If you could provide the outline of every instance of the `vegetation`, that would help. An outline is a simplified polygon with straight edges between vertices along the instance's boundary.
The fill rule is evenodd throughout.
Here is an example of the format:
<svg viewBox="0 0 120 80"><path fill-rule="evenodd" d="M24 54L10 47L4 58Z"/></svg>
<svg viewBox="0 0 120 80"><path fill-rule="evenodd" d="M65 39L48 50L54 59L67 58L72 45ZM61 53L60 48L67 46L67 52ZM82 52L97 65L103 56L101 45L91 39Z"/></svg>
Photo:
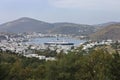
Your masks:
<svg viewBox="0 0 120 80"><path fill-rule="evenodd" d="M41 60L34 58L28 58L21 56L23 55L18 55L14 53L1 52L0 55L0 80L119 80L120 78L120 54L116 51L115 53L111 54L106 50L104 49L95 49L97 50L91 49L90 51L86 52L82 50L81 51L81 47L77 49L69 52L68 54L65 54L62 52L56 55L57 59L58 60L52 61L47 61Z"/></svg>

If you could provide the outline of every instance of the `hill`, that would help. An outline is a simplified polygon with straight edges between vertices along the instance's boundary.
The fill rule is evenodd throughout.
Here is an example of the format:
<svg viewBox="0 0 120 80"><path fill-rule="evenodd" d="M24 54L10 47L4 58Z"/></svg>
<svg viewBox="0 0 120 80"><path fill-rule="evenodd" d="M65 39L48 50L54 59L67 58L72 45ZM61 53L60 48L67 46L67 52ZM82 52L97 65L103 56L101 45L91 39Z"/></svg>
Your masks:
<svg viewBox="0 0 120 80"><path fill-rule="evenodd" d="M103 40L109 39L116 40L120 40L120 23L116 24L113 24L103 28L99 30L95 33L91 35L90 36L91 39L96 40L101 40L105 39Z"/></svg>
<svg viewBox="0 0 120 80"><path fill-rule="evenodd" d="M1 25L0 26L0 31L5 32L16 32L14 33L19 32L45 32L52 27L53 27L53 25L49 23L41 21L26 17L22 17L22 18L9 22L5 23Z"/></svg>
<svg viewBox="0 0 120 80"><path fill-rule="evenodd" d="M108 23L103 23L94 25L97 29L98 30L111 25L119 24L120 22L106 22Z"/></svg>
<svg viewBox="0 0 120 80"><path fill-rule="evenodd" d="M87 25L78 24L70 23L50 23L42 21L41 21L34 19L26 17L22 17L22 18L12 21L5 23L1 25L0 26L0 31L3 32L11 32L15 33L22 32L34 32L49 33L53 33L57 34L55 33L61 34L65 34L80 35L87 35L91 33L93 33L95 28L93 26Z"/></svg>
<svg viewBox="0 0 120 80"><path fill-rule="evenodd" d="M96 30L95 29L93 26L81 24L69 23L54 23L54 28L50 30L52 31L50 31L51 33L64 34L77 35L87 35L92 33Z"/></svg>
<svg viewBox="0 0 120 80"><path fill-rule="evenodd" d="M118 22L111 22L95 25L94 25L78 24L65 22L57 23L50 23L34 19L26 17L21 17L23 18L20 18L16 20L5 23L0 25L0 32L10 32L14 33L23 32L39 32L44 33L59 34L67 34L77 36L86 36L90 35L90 39L91 38L96 40L97 39L120 39L120 35L119 37L120 31L120 23Z"/></svg>

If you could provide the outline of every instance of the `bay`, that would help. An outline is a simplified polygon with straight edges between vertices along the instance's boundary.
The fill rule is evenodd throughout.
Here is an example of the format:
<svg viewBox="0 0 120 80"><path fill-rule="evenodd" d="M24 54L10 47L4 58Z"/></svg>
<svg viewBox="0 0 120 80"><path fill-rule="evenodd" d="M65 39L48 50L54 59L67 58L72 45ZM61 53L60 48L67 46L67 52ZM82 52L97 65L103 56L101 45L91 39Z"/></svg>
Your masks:
<svg viewBox="0 0 120 80"><path fill-rule="evenodd" d="M44 38L33 38L27 43L32 44L43 44L47 42L49 42L62 41L72 43L74 43L74 45L80 45L82 43L86 42L86 40L81 40L73 38L63 37L58 38L58 39L54 37L46 37Z"/></svg>

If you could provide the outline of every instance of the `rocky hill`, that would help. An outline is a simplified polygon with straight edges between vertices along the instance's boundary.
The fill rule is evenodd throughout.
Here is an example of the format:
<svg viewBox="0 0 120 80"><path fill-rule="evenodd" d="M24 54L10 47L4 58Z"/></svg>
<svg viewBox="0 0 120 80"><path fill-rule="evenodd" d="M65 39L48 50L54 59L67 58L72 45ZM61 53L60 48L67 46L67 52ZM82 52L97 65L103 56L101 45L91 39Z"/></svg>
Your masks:
<svg viewBox="0 0 120 80"><path fill-rule="evenodd" d="M80 35L87 35L91 33L93 33L95 28L93 26L87 25L78 24L70 23L50 23L42 21L41 21L34 19L26 17L25 17L9 22L5 23L1 25L0 26L0 31L3 32L12 32L16 33L21 32L35 32L48 33L52 33L65 34Z"/></svg>
<svg viewBox="0 0 120 80"><path fill-rule="evenodd" d="M77 35L87 35L92 33L95 32L95 28L93 26L81 24L69 23L54 23L54 28L49 31L52 33L64 34Z"/></svg>
<svg viewBox="0 0 120 80"><path fill-rule="evenodd" d="M90 36L91 39L96 40L101 40L105 39L103 40L109 39L116 40L120 40L120 23L116 23L118 24L112 24L108 26L101 29L95 33L91 35Z"/></svg>
<svg viewBox="0 0 120 80"><path fill-rule="evenodd" d="M0 31L5 32L16 32L14 33L21 32L48 32L46 31L50 29L54 26L52 24L45 22L41 21L26 17L24 17L10 22L5 23L1 25L0 26Z"/></svg>
<svg viewBox="0 0 120 80"><path fill-rule="evenodd" d="M57 23L50 23L34 19L26 17L22 17L22 18L12 21L5 23L0 25L0 32L10 32L14 33L23 32L38 32L45 33L60 34L67 34L77 36L88 36L88 34L90 38L94 40L108 39L112 39L116 40L120 39L120 23L118 22L111 22L95 25L89 25L81 24L69 23L65 22Z"/></svg>

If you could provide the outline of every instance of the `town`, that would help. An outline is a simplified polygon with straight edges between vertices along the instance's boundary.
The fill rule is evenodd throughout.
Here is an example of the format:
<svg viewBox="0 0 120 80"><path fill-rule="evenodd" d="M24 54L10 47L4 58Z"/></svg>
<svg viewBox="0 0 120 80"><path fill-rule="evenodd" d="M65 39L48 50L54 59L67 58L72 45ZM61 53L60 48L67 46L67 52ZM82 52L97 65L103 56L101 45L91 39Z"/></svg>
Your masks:
<svg viewBox="0 0 120 80"><path fill-rule="evenodd" d="M52 56L45 57L47 56L43 55L36 54L35 50L38 51L43 51L48 49L49 47L49 50L54 51L56 51L56 53L60 53L62 51L67 54L67 52L73 49L76 49L78 47L83 46L83 50L86 50L95 46L102 45L109 45L113 43L115 43L115 41L109 40L102 40L101 42L95 41L91 41L91 40L84 42L86 43L81 43L78 45L77 46L71 43L61 42L57 43L59 42L47 42L44 44L37 44L31 43L33 44L28 43L31 39L35 38L50 37L55 37L57 36L62 37L60 36L64 37L62 36L67 37L72 37L68 35L56 34L47 34L37 33L33 32L35 33L27 33L11 34L6 34L4 33L0 34L0 50L5 52L8 51L13 52L11 53L16 53L21 54L26 57L35 57L40 59L41 61L42 59L49 60L55 60L55 57L54 56L50 57ZM119 40L118 42L120 42Z"/></svg>

